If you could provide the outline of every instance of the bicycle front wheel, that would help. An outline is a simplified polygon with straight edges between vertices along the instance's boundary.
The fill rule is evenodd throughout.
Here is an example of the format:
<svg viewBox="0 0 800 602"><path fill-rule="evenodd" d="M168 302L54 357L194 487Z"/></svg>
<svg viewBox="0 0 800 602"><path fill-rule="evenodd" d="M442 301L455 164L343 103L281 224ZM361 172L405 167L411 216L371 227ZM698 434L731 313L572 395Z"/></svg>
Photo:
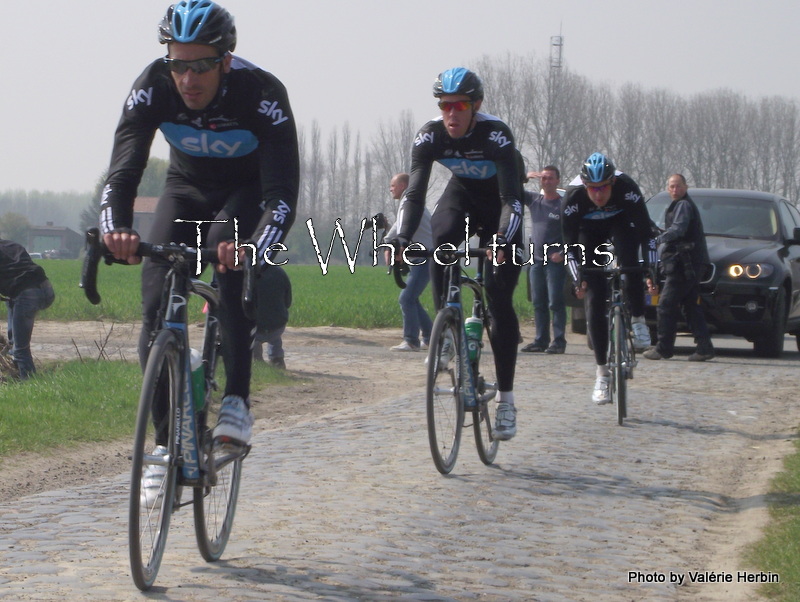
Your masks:
<svg viewBox="0 0 800 602"><path fill-rule="evenodd" d="M238 497L242 466L242 458L237 458L217 466L223 459L214 456L212 427L216 425L221 402L221 396L216 389L217 360L219 355L220 343L216 318L207 320L203 355L206 373L206 400L203 421L202 452L205 457L209 483L201 487L195 487L193 501L195 533L199 550L203 558L209 562L217 561L223 553L231 533Z"/></svg>
<svg viewBox="0 0 800 602"><path fill-rule="evenodd" d="M460 331L462 327L458 312L450 307L439 311L432 327L427 364L426 402L428 435L433 461L440 473L447 474L454 468L459 449L464 415L462 397L462 384L463 380L460 343Z"/></svg>
<svg viewBox="0 0 800 602"><path fill-rule="evenodd" d="M613 309L613 330L610 342L609 358L612 372L612 381L611 385L612 399L616 405L618 425L622 425L627 413L627 360L625 352L626 344L626 336L625 322L621 308L618 306Z"/></svg>
<svg viewBox="0 0 800 602"><path fill-rule="evenodd" d="M477 392L478 402L477 407L473 412L473 427L476 445L479 457L484 464L489 465L494 462L499 448L499 440L494 438L493 433L497 405L494 401L497 393L497 380L493 353L491 353L490 336L490 324L485 319L480 361L474 365L475 372L477 376Z"/></svg>
<svg viewBox="0 0 800 602"><path fill-rule="evenodd" d="M165 330L159 333L150 351L145 369L137 417L133 452L129 508L129 554L132 577L137 587L143 591L149 589L155 581L164 552L172 513L176 503L177 457L177 411L181 398L183 373L179 340L173 332Z"/></svg>

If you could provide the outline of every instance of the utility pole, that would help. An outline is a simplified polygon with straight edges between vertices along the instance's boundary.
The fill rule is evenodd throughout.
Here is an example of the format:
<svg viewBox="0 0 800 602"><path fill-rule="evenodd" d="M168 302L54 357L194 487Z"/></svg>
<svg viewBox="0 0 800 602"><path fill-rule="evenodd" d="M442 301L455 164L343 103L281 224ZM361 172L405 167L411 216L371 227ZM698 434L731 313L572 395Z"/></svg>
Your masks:
<svg viewBox="0 0 800 602"><path fill-rule="evenodd" d="M558 164L561 160L559 144L560 142L560 122L557 118L560 107L559 104L560 98L561 78L563 62L563 57L564 37L560 34L550 38L550 59L548 109L550 148L551 157L549 162Z"/></svg>

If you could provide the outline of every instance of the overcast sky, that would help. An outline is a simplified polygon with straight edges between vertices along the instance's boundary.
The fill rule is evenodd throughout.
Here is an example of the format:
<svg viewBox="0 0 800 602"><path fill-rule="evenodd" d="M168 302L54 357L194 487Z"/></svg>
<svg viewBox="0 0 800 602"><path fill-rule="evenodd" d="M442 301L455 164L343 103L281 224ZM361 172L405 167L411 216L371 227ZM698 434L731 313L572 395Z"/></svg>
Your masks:
<svg viewBox="0 0 800 602"><path fill-rule="evenodd" d="M346 122L367 141L379 122L393 123L403 110L411 110L419 126L437 113L430 87L437 74L448 67L467 65L483 56L524 55L549 56L551 35L564 35L563 61L569 69L599 84L639 83L647 88L664 87L686 95L724 87L754 97L777 95L800 100L800 34L800 2L767 0L734 3L718 0L589 0L533 1L343 0L226 0L222 3L236 18L239 40L236 53L275 74L286 85L298 124L307 130L315 119L325 135ZM150 61L166 53L157 41L157 26L170 0L74 0L68 4L7 1L3 8L5 55L2 62L0 189L90 191L109 161L114 130L133 81ZM166 146L159 133L152 155L167 157Z"/></svg>

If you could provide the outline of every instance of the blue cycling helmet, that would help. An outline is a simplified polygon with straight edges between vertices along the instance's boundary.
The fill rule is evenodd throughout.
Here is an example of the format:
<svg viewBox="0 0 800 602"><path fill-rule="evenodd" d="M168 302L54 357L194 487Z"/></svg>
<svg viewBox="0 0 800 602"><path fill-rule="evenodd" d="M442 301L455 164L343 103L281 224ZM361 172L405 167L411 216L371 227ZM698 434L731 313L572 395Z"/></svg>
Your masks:
<svg viewBox="0 0 800 602"><path fill-rule="evenodd" d="M210 0L182 0L169 7L159 27L159 42L163 44L174 42L203 44L215 47L223 54L235 49L237 38L234 20L228 11Z"/></svg>
<svg viewBox="0 0 800 602"><path fill-rule="evenodd" d="M615 175L616 169L614 165L606 156L599 152L595 152L586 159L580 173L581 180L584 182L594 183L603 182Z"/></svg>
<svg viewBox="0 0 800 602"><path fill-rule="evenodd" d="M483 100L484 95L483 86L479 77L473 72L462 67L450 69L441 73L437 78L433 87L433 95L438 98L445 94L462 95L466 95L473 101Z"/></svg>

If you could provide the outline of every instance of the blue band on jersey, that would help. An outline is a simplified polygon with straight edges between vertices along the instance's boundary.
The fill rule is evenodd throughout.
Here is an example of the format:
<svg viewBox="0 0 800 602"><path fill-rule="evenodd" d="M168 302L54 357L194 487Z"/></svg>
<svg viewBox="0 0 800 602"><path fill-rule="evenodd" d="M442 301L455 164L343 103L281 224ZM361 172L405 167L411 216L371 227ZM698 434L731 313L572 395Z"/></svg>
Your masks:
<svg viewBox="0 0 800 602"><path fill-rule="evenodd" d="M472 161L462 158L447 158L437 161L452 172L455 176L471 179L484 180L492 178L497 174L497 170L495 162L486 160L476 161Z"/></svg>
<svg viewBox="0 0 800 602"><path fill-rule="evenodd" d="M169 144L181 151L196 157L229 158L241 157L252 153L258 146L258 140L252 132L245 130L230 130L219 132L207 130L199 130L189 126L166 122L161 124L160 128Z"/></svg>
<svg viewBox="0 0 800 602"><path fill-rule="evenodd" d="M623 211L621 208L617 210L613 211L595 210L587 213L581 218L588 220L600 220L609 219L617 215Z"/></svg>

